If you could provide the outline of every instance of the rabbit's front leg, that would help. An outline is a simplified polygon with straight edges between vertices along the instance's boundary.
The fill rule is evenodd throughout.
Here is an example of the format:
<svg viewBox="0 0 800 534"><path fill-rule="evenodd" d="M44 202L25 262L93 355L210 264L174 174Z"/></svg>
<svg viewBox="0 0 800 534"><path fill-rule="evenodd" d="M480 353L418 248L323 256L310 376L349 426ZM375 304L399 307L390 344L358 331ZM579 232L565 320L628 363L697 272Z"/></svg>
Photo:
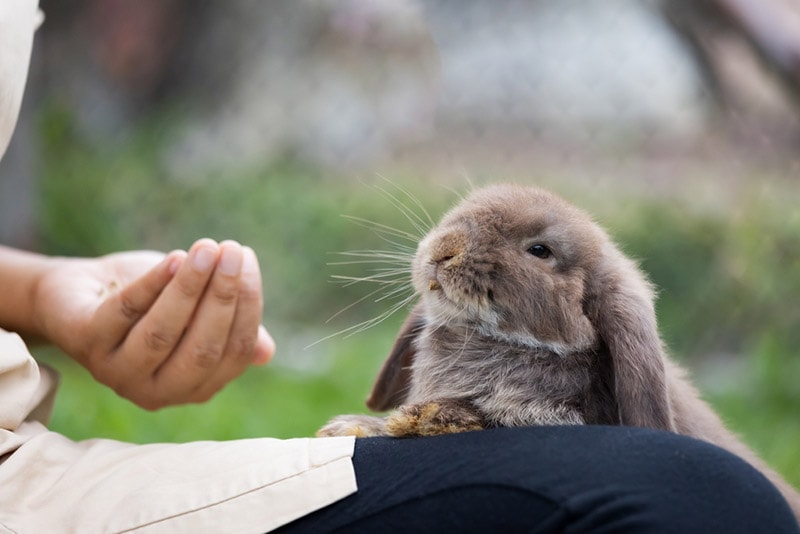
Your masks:
<svg viewBox="0 0 800 534"><path fill-rule="evenodd" d="M455 433L483 429L487 427L484 419L470 403L457 400L441 400L432 402L401 406L388 415L385 422L385 427L388 434L397 437L429 436L443 434Z"/></svg>
<svg viewBox="0 0 800 534"><path fill-rule="evenodd" d="M383 436L389 435L386 428L384 418L365 415L340 415L332 419L316 433L317 437L350 436L362 437Z"/></svg>

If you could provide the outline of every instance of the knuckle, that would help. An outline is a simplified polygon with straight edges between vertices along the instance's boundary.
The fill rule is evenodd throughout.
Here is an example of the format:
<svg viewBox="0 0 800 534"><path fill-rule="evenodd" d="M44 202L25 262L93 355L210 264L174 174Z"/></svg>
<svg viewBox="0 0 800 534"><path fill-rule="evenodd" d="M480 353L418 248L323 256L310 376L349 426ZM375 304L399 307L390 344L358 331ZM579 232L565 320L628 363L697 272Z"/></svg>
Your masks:
<svg viewBox="0 0 800 534"><path fill-rule="evenodd" d="M195 299L200 295L204 288L204 281L199 280L197 276L188 276L184 277L175 278L175 287L181 296L188 299Z"/></svg>
<svg viewBox="0 0 800 534"><path fill-rule="evenodd" d="M211 288L211 297L219 303L228 306L232 305L239 299L239 293L235 285L231 284L224 284L222 285L217 285Z"/></svg>
<svg viewBox="0 0 800 534"><path fill-rule="evenodd" d="M231 341L229 351L236 359L247 360L249 361L252 357L255 351L257 342L257 336L238 336Z"/></svg>
<svg viewBox="0 0 800 534"><path fill-rule="evenodd" d="M239 300L237 306L238 309L249 317L261 317L263 310L263 300L260 292L250 289L242 289L239 295Z"/></svg>
<svg viewBox="0 0 800 534"><path fill-rule="evenodd" d="M191 360L194 366L203 369L211 369L217 366L221 359L222 355L222 350L218 345L210 344L199 344L194 347L191 352Z"/></svg>
<svg viewBox="0 0 800 534"><path fill-rule="evenodd" d="M143 339L145 347L148 351L159 353L172 349L177 342L177 336L173 335L161 330L153 329L145 331Z"/></svg>
<svg viewBox="0 0 800 534"><path fill-rule="evenodd" d="M249 305L255 305L259 307L262 305L262 293L253 287L247 286L243 286L240 290L239 295L239 299L243 302Z"/></svg>
<svg viewBox="0 0 800 534"><path fill-rule="evenodd" d="M130 297L124 294L120 294L120 311L123 316L127 319L131 321L136 321L141 317L142 313L138 306L133 302Z"/></svg>

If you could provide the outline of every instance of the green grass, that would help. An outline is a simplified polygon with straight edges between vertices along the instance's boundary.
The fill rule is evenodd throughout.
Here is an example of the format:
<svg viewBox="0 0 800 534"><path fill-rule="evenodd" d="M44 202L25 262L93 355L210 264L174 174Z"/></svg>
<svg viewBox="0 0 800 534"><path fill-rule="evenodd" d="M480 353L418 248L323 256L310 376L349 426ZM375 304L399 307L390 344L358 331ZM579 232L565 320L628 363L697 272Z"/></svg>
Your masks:
<svg viewBox="0 0 800 534"><path fill-rule="evenodd" d="M324 320L366 294L367 288L331 284L331 274L364 274L355 266L329 266L339 251L387 247L378 236L341 216L354 215L406 230L411 224L376 187L400 192L379 178L343 176L287 161L269 162L219 175L174 179L159 166L159 148L167 134L160 125L147 126L125 146L92 148L71 129L69 113L53 108L43 115L41 125L43 148L40 218L45 252L88 256L129 248L184 249L197 237L234 238L253 246L262 261L265 283L265 319L280 347L273 365L251 369L206 405L177 407L153 413L143 412L92 381L87 372L51 350L40 354L62 372L63 382L51 427L75 439L106 437L135 442L309 436L333 414L364 411L363 401L382 359L392 343L401 315L364 333L347 338L336 337L304 351L303 347L328 333L382 313L388 305L367 299L327 327ZM800 212L792 206L777 209L767 201L747 200L713 213L688 209L672 201L640 200L624 212L617 209L612 198L588 198L583 205L611 230L626 252L639 259L659 289L658 311L663 336L679 360L698 371L698 383L727 422L795 485L800 487L800 306ZM435 185L412 173L394 173L390 181L414 192L436 217L456 198L446 184ZM537 182L532 176L516 176L517 181Z"/></svg>

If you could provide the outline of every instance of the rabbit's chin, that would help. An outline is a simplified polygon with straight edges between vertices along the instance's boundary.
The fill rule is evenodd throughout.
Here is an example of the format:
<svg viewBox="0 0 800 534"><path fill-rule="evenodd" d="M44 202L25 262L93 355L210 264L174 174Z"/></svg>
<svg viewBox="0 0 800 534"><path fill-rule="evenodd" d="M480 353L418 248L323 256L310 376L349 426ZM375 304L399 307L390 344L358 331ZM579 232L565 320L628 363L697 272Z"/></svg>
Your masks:
<svg viewBox="0 0 800 534"><path fill-rule="evenodd" d="M563 356L576 351L575 345L565 343L539 339L531 332L508 331L500 326L500 314L489 306L467 302L456 303L449 299L444 290L423 292L422 298L425 308L425 316L429 326L433 328L467 329L474 335L495 340L501 344L527 348L539 352ZM577 347L581 349L587 347Z"/></svg>
<svg viewBox="0 0 800 534"><path fill-rule="evenodd" d="M413 285L416 292L422 299L426 306L430 318L442 318L436 322L452 323L496 323L498 319L498 313L487 298L476 298L470 295L448 277L438 277L432 272L417 272L413 277Z"/></svg>
<svg viewBox="0 0 800 534"><path fill-rule="evenodd" d="M496 325L498 320L498 314L488 306L462 299L457 301L450 298L444 288L433 291L426 291L421 295L426 309L426 317L431 324L438 326L469 326L474 327L482 325Z"/></svg>

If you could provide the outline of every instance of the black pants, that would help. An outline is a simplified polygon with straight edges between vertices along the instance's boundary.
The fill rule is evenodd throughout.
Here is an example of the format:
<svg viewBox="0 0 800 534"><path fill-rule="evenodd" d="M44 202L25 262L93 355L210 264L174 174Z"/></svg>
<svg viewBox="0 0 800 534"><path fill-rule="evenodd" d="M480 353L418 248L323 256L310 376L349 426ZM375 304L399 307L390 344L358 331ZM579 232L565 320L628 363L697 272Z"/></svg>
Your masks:
<svg viewBox="0 0 800 534"><path fill-rule="evenodd" d="M777 533L800 532L787 504L766 479L742 460L707 443L668 433L621 427L577 426L501 429L417 439L366 438L356 441L354 463L359 489L356 494L284 527L284 532L465 532L507 533L522 532L554 532Z"/></svg>

